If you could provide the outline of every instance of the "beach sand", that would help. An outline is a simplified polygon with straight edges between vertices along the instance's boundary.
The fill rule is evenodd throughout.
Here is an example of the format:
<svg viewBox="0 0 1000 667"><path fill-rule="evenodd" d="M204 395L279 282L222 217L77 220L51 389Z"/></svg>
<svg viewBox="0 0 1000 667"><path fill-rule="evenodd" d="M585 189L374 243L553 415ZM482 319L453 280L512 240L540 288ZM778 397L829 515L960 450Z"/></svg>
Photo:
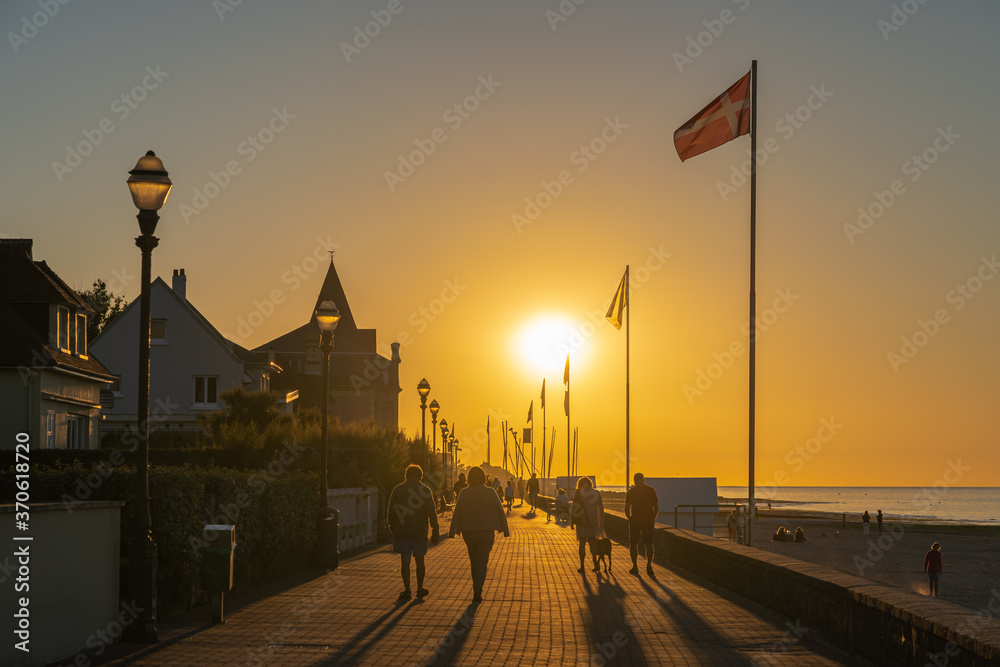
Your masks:
<svg viewBox="0 0 1000 667"><path fill-rule="evenodd" d="M848 516L845 529L841 514L792 510L761 510L756 523L753 547L807 562L826 566L880 583L923 595L928 593L928 577L923 571L923 558L933 542L940 542L944 569L939 586L939 598L979 611L986 608L991 601L1000 599L1000 526L960 525L923 521L904 523L885 518L881 542L873 514L870 536L864 537L860 516ZM772 542L771 538L780 524L791 530L802 526L807 543ZM602 492L606 510L623 511L624 492ZM716 535L723 538L727 535L724 515L716 517Z"/></svg>

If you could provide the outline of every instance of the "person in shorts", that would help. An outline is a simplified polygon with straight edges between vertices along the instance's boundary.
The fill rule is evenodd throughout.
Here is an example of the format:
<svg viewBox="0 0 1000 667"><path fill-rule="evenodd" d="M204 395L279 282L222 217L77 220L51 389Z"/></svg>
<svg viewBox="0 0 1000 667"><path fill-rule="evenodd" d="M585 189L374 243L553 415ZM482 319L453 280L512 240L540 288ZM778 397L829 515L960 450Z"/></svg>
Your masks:
<svg viewBox="0 0 1000 667"><path fill-rule="evenodd" d="M659 513L658 504L658 499L655 489L645 484L643 473L635 473L634 478L635 484L626 492L624 512L629 521L629 538L630 554L633 564L629 574L635 575L639 573L637 565L638 545L640 541L644 544L647 562L646 571L649 576L653 576L652 562L654 553L653 542L653 534L656 519Z"/></svg>
<svg viewBox="0 0 1000 667"><path fill-rule="evenodd" d="M428 527L432 528L430 542L436 545L439 540L439 526L435 509L433 493L430 488L421 483L422 471L419 465L411 464L405 469L405 481L394 488L390 495L387 510L387 519L394 538L393 548L401 557L401 574L405 590L399 594L399 600L408 600L412 598L410 582L410 565L411 557L416 562L417 598L423 598L430 592L423 587L425 575L425 558L428 548Z"/></svg>

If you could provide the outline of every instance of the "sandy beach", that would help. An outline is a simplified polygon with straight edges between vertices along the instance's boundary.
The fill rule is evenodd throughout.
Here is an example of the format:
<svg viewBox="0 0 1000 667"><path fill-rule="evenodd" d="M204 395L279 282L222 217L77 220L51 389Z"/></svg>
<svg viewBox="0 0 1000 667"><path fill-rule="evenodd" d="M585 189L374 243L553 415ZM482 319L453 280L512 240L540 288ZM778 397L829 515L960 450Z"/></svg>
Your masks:
<svg viewBox="0 0 1000 667"><path fill-rule="evenodd" d="M753 547L811 563L823 565L919 594L928 594L928 579L922 568L924 556L934 541L940 542L944 569L939 587L940 598L977 611L986 608L993 598L1000 599L1000 526L960 525L920 521L909 523L886 520L883 524L881 540L876 522L872 517L870 536L864 537L860 516L848 516L845 528L840 514L791 510L763 510L759 511L753 543ZM780 525L792 530L802 526L807 543L772 542L771 537ZM622 511L625 494L618 492L602 492L606 509ZM724 516L717 518L717 536L726 537Z"/></svg>

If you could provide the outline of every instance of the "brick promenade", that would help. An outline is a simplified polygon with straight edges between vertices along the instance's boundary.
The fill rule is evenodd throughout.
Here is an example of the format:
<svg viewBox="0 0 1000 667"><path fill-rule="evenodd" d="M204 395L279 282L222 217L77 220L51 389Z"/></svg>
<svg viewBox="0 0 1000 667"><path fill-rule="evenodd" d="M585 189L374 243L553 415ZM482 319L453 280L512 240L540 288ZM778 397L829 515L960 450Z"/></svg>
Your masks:
<svg viewBox="0 0 1000 667"><path fill-rule="evenodd" d="M343 560L340 569L227 614L227 624L192 628L154 646L116 645L110 653L118 657L103 664L134 665L449 665L750 665L865 665L801 634L793 619L766 618L657 564L654 577L629 575L628 548L614 544L611 576L577 573L576 537L567 526L546 521L546 515L526 516L527 505L510 514L511 538L496 537L482 604L472 605L468 557L462 538L444 539L428 553L427 599L396 603L401 587L398 556L388 546ZM441 525L445 535L449 517Z"/></svg>

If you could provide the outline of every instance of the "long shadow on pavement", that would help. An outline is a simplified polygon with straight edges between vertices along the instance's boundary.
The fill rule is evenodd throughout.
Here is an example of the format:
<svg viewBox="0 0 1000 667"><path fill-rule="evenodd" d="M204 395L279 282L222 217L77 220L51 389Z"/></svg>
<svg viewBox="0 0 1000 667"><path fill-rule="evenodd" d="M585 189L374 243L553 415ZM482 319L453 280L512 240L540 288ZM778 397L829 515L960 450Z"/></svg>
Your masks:
<svg viewBox="0 0 1000 667"><path fill-rule="evenodd" d="M480 603L471 603L466 608L463 614L456 621L445 636L438 641L433 652L428 654L425 660L419 663L425 665L444 665L461 664L456 662L459 652L471 633L472 624Z"/></svg>
<svg viewBox="0 0 1000 667"><path fill-rule="evenodd" d="M624 605L625 592L619 584L611 582L616 578L598 573L598 583L595 590L587 577L583 579L584 597L588 610L588 618L584 620L590 640L588 648L591 654L588 664L594 663L596 658L595 653L603 657L595 661L599 664L607 664L613 662L640 666L649 664L626 616Z"/></svg>
<svg viewBox="0 0 1000 667"><path fill-rule="evenodd" d="M398 605L373 621L367 626L358 632L343 645L338 652L316 664L323 665L355 664L383 637L397 624L408 611L418 604L423 604L419 601L412 601L403 605ZM363 638L368 638L362 645L357 643Z"/></svg>

